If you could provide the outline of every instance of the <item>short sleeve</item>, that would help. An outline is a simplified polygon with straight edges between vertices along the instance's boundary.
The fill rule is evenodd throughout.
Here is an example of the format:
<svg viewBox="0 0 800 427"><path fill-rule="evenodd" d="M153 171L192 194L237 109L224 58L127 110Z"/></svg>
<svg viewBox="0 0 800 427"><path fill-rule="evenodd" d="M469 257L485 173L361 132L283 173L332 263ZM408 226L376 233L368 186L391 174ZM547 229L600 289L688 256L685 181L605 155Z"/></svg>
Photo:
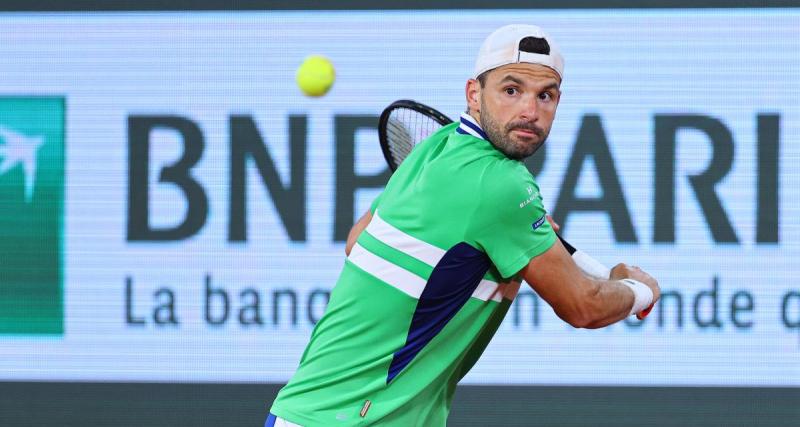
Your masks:
<svg viewBox="0 0 800 427"><path fill-rule="evenodd" d="M474 240L489 257L503 277L511 277L527 265L530 260L548 250L556 240L556 235L546 218L546 214L538 186L526 168L524 172L516 170L511 173L492 174L491 181L482 186L479 207L473 217L471 230Z"/></svg>

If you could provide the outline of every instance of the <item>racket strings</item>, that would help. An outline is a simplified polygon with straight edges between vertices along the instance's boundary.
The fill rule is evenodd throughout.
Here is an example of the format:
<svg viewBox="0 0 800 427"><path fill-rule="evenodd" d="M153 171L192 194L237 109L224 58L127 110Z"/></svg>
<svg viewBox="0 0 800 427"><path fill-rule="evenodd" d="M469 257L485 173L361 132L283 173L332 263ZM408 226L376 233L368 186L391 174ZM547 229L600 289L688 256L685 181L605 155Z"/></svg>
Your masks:
<svg viewBox="0 0 800 427"><path fill-rule="evenodd" d="M393 161L397 167L408 156L416 144L417 144L439 129L442 125L428 116L415 110L404 108L396 108L391 113L387 121L386 132L387 130L387 144Z"/></svg>

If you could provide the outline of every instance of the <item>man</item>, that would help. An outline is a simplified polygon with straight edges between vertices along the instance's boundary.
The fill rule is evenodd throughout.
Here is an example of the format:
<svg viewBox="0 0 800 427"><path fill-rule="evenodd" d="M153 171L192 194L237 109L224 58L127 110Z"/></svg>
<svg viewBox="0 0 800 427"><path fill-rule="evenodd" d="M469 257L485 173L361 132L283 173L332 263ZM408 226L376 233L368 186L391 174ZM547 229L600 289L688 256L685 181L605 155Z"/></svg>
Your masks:
<svg viewBox="0 0 800 427"><path fill-rule="evenodd" d="M641 269L620 264L612 270L611 279L597 279L584 275L558 240L547 220L536 182L520 160L532 155L548 136L559 100L564 61L550 37L535 26L515 25L500 28L488 37L479 52L474 75L466 84L467 111L459 122L444 127L414 149L364 216L354 225L345 247L348 256L323 318L317 324L294 377L278 394L266 425L339 426L359 425L444 426L456 385L476 362L500 324L524 279L554 310L559 317L575 327L601 328L647 308L660 297L657 282Z"/></svg>

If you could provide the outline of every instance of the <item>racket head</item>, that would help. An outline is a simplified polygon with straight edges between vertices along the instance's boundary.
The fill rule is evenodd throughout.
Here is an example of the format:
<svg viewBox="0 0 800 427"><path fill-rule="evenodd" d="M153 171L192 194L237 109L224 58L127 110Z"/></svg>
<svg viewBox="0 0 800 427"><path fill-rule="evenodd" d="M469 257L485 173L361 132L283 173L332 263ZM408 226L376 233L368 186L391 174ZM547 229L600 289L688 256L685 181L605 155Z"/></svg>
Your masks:
<svg viewBox="0 0 800 427"><path fill-rule="evenodd" d="M412 100L397 100L385 108L380 116L378 130L381 148L385 159L391 170L395 171L416 145L443 126L453 122L450 118L435 109Z"/></svg>

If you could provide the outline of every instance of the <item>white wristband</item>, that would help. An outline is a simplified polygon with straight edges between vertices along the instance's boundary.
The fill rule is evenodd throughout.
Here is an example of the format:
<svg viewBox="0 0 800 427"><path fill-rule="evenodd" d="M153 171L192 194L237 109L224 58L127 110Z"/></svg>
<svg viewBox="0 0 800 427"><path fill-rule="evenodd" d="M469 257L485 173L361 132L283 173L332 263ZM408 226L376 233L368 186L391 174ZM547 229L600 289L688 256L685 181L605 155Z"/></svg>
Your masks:
<svg viewBox="0 0 800 427"><path fill-rule="evenodd" d="M584 252L580 250L576 250L572 255L574 261L583 272L591 276L602 279L608 279L610 275L610 271L607 267Z"/></svg>
<svg viewBox="0 0 800 427"><path fill-rule="evenodd" d="M651 305L653 298L653 292L648 286L643 283L633 279L627 278L620 280L621 283L629 287L634 292L635 298L632 309L631 315L639 313Z"/></svg>

